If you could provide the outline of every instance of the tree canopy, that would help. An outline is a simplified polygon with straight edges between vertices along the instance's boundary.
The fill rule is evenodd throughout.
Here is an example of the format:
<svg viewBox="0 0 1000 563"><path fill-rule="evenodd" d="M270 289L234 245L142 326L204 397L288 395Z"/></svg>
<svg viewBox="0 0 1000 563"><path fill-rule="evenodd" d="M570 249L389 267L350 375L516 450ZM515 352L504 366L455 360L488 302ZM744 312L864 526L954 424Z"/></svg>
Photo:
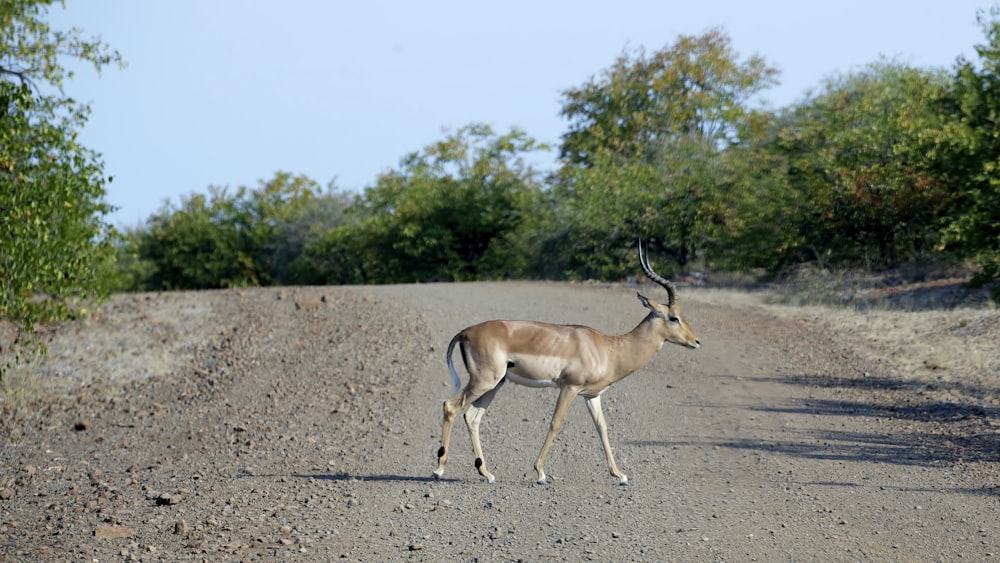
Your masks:
<svg viewBox="0 0 1000 563"><path fill-rule="evenodd" d="M945 101L946 122L934 133L934 150L929 153L936 174L955 187L962 204L959 210L946 224L941 248L954 250L965 256L972 256L981 269L975 282L982 284L1000 279L1000 160L1000 131L996 119L1000 111L1000 8L994 7L991 11L979 13L979 22L987 42L976 46L979 65L961 58L956 64L955 77ZM1000 302L1000 285L994 287L993 296Z"/></svg>
<svg viewBox="0 0 1000 563"><path fill-rule="evenodd" d="M300 263L305 248L317 241L329 230L341 225L349 200L331 184L326 192L312 179L279 171L272 180L263 181L255 188L240 186L233 190L218 186L210 187L207 194L193 193L181 198L179 206L169 202L148 219L144 228L128 233L129 244L123 249L136 276L133 282L135 289L162 290L220 288L308 282L310 274L302 272Z"/></svg>
<svg viewBox="0 0 1000 563"><path fill-rule="evenodd" d="M115 230L103 219L112 209L104 200L105 186L112 179L105 175L99 155L79 143L76 135L86 122L89 108L64 94L64 83L71 75L60 62L63 55L92 63L96 69L121 61L120 56L97 39L83 39L81 30L52 30L44 19L51 1L15 0L0 3L0 317L15 324L18 334L14 343L2 342L0 346L17 345L30 335L37 321L69 318L84 310L89 300L103 298L109 289L97 275L113 257Z"/></svg>
<svg viewBox="0 0 1000 563"><path fill-rule="evenodd" d="M217 191L183 200L182 208L166 209L148 222L144 258L163 272L187 268L187 282L156 287L216 287L233 283L393 283L507 278L620 279L636 274L632 247L637 236L647 240L664 273L699 268L778 275L802 263L851 268L884 268L912 263L976 261L984 284L1000 274L996 168L999 149L993 129L1000 96L996 12L980 15L987 42L979 47L980 65L959 60L953 69L924 69L884 59L845 74L833 74L803 99L785 108L770 109L757 102L759 95L777 82L778 71L760 56L742 56L720 28L679 38L657 50L625 49L609 68L562 94L562 114L568 125L558 148L559 166L544 177L527 164L544 147L518 128L501 135L485 124L471 124L404 158L359 195L336 199L337 221L319 224L316 216L298 215L292 232L309 233L298 246L283 243L284 214L248 223L245 203L229 202ZM275 247L297 249L289 254L273 253L264 261L260 248L269 239ZM290 274L269 274L269 262Z"/></svg>
<svg viewBox="0 0 1000 563"><path fill-rule="evenodd" d="M88 110L62 93L68 73L58 65L57 54L69 52L102 68L121 59L97 40L83 41L78 31L56 32L43 23L48 2L20 1L0 6L5 44L0 51L0 101L6 109L0 134L0 204L6 212L0 220L5 317L27 330L40 314L57 318L72 314L73 304L115 290L199 289L248 285L399 283L519 278L616 280L635 275L634 243L638 236L648 241L659 270L667 274L698 268L778 276L802 263L853 268L881 268L913 263L974 261L982 284L1000 278L1000 148L994 117L1000 112L1000 25L997 11L979 14L986 41L977 47L978 63L959 59L951 69L922 69L887 59L829 78L796 104L772 110L757 101L761 93L778 82L778 70L762 57L741 55L721 28L679 38L657 50L625 49L609 68L562 92L561 114L568 124L558 147L558 167L544 175L532 164L551 149L517 127L498 133L489 124L471 123L406 156L359 193L351 194L284 171L254 187L212 187L169 202L121 241L103 220L109 209L102 199L107 178L98 155L75 142ZM100 272L116 256L115 272L99 284Z"/></svg>
<svg viewBox="0 0 1000 563"><path fill-rule="evenodd" d="M485 125L475 124L464 127L420 151L403 158L399 168L385 173L357 199L351 211L357 221L329 232L323 241L307 252L323 283L345 283L455 281L523 276L527 258L519 236L541 211L542 195L538 174L527 161L528 154L546 148L516 128L501 136Z"/></svg>
<svg viewBox="0 0 1000 563"><path fill-rule="evenodd" d="M673 43L648 55L644 49L626 51L599 77L564 92L562 115L570 122L560 150L564 165L556 175L555 195L561 206L547 245L566 261L559 270L571 277L620 277L633 270L628 250L638 234L652 241L654 251L672 256L676 265L685 266L700 257L729 212L725 203L731 196L721 191L727 184L726 149L740 143L740 133L752 113L749 105L754 96L774 83L778 71L757 55L742 59L725 33L715 28L699 36L681 36Z"/></svg>
<svg viewBox="0 0 1000 563"><path fill-rule="evenodd" d="M712 29L698 36L681 35L675 42L649 54L642 48L625 50L611 67L579 87L563 91L562 116L569 121L569 130L564 134L560 154L568 165L588 167L601 152L610 152L625 161L654 161L662 147L696 139L718 148L735 139L738 124L742 119L753 96L775 83L778 71L758 55L742 60L731 44L731 38L720 29Z"/></svg>

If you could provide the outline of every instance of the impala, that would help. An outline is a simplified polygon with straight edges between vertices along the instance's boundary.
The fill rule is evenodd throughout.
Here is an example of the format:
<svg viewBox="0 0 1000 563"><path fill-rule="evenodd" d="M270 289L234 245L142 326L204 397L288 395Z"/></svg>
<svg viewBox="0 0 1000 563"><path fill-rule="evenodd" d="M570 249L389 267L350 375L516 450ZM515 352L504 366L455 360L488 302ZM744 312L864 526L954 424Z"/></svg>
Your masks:
<svg viewBox="0 0 1000 563"><path fill-rule="evenodd" d="M608 437L607 426L601 407L601 394L614 383L630 375L646 364L666 341L693 349L700 347L699 340L685 321L676 303L676 288L672 283L654 272L648 263L648 252L639 241L639 262L647 276L667 291L666 305L652 301L638 292L636 296L649 313L632 331L621 335L608 335L586 326L553 324L531 321L490 320L464 329L451 340L447 349L447 362L456 394L443 402L443 432L435 477L442 477L448 457L450 436L455 417L468 406L464 419L469 430L478 472L491 483L495 481L494 475L487 469L480 441L479 428L488 407L506 379L530 387L558 387L559 393L549 430L534 466L540 484L547 484L544 462L555 437L562 425L573 398L582 394L599 434L610 473L627 486L628 478L616 465ZM461 382L453 363L453 351L458 344L470 380L459 392Z"/></svg>

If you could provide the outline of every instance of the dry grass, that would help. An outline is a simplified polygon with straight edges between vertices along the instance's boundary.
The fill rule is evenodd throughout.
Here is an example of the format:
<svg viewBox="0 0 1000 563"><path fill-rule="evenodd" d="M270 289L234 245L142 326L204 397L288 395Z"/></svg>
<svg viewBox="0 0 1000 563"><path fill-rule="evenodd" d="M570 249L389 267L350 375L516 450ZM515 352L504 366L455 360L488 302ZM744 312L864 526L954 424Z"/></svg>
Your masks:
<svg viewBox="0 0 1000 563"><path fill-rule="evenodd" d="M967 290L957 278L893 284L838 275L825 278L817 276L805 282L751 290L686 288L685 292L703 301L731 306L760 308L780 317L805 321L836 334L851 344L860 354L886 362L896 371L893 376L925 382L929 385L973 390L980 400L994 405L1000 397L1000 310L990 301L986 290Z"/></svg>

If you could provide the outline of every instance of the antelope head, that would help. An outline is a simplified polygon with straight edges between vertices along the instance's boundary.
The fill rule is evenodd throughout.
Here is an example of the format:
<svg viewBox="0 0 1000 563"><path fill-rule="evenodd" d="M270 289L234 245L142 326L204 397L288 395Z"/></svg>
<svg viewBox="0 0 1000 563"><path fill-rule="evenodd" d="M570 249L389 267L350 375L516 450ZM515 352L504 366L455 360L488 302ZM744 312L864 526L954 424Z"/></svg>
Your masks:
<svg viewBox="0 0 1000 563"><path fill-rule="evenodd" d="M700 343L697 337L685 321L680 309L676 303L676 288L674 284L656 273L649 264L648 257L648 251L640 238L638 248L639 260L644 272L650 279L664 288L667 293L667 301L665 305L655 302L637 292L637 296L643 306L650 310L651 315L662 321L663 328L662 333L664 342L669 342L693 349L700 348Z"/></svg>

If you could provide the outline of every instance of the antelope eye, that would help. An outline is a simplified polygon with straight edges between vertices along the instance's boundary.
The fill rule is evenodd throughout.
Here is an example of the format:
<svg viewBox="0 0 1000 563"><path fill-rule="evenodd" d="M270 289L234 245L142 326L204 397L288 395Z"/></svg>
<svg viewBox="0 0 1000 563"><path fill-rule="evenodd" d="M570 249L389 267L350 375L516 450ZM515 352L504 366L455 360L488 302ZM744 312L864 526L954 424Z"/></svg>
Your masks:
<svg viewBox="0 0 1000 563"><path fill-rule="evenodd" d="M679 317L673 314L669 314L667 318L670 323L675 324L679 323L680 321Z"/></svg>

